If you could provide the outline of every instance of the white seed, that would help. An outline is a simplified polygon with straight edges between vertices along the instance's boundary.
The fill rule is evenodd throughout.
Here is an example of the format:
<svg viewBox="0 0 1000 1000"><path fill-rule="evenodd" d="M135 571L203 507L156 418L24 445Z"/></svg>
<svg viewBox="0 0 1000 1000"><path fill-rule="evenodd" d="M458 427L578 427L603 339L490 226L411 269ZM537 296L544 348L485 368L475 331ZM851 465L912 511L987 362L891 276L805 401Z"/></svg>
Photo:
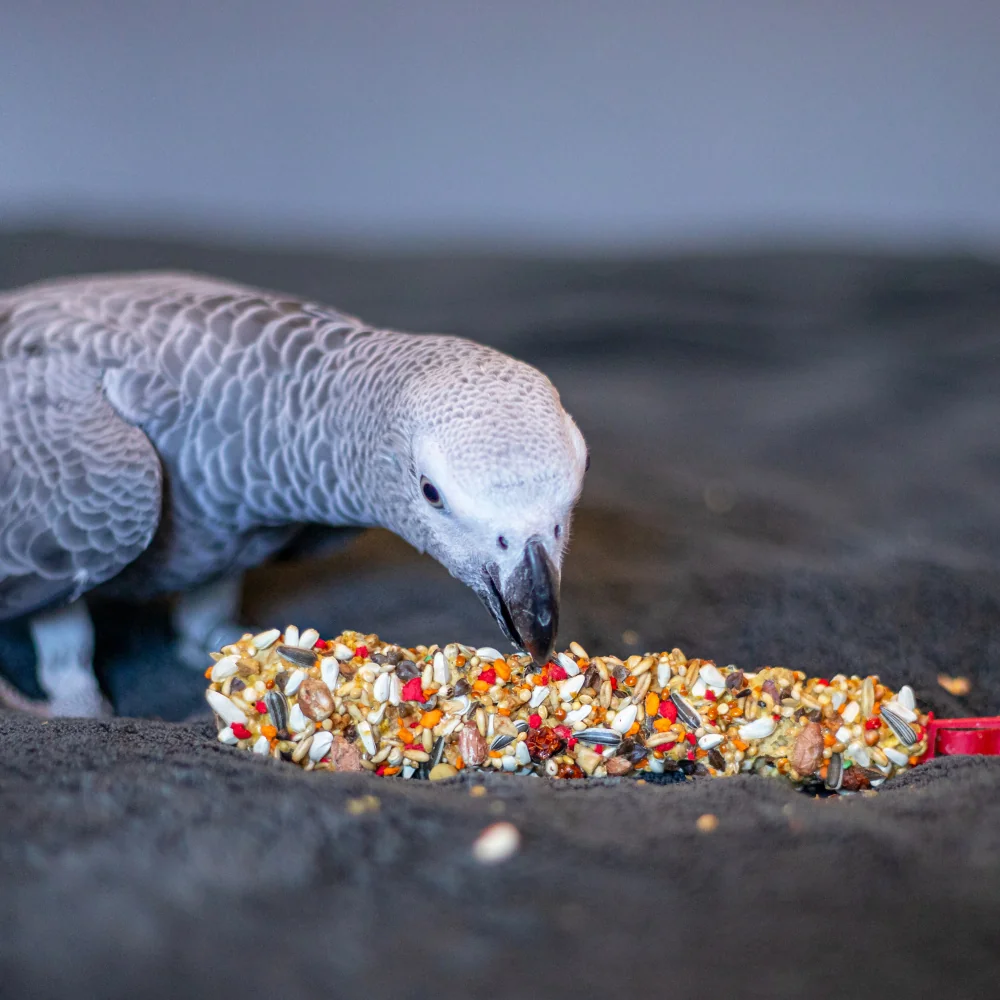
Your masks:
<svg viewBox="0 0 1000 1000"><path fill-rule="evenodd" d="M844 709L842 713L842 719L845 724L851 724L856 720L860 713L860 705L855 701L851 701Z"/></svg>
<svg viewBox="0 0 1000 1000"><path fill-rule="evenodd" d="M538 708L547 697L550 689L548 685L543 685L543 686L535 688L530 698L529 705L532 708Z"/></svg>
<svg viewBox="0 0 1000 1000"><path fill-rule="evenodd" d="M270 629L253 636L251 641L253 646L259 651L265 650L275 643L280 635L280 630L276 629Z"/></svg>
<svg viewBox="0 0 1000 1000"><path fill-rule="evenodd" d="M374 755L376 752L376 745L372 731L371 725L366 721L362 721L357 724L357 731L367 753Z"/></svg>
<svg viewBox="0 0 1000 1000"><path fill-rule="evenodd" d="M374 684L373 691L373 696L376 701L380 703L388 702L391 688L391 675L383 673L379 675Z"/></svg>
<svg viewBox="0 0 1000 1000"><path fill-rule="evenodd" d="M611 724L611 728L622 734L628 731L635 721L638 709L636 705L628 705L616 714Z"/></svg>
<svg viewBox="0 0 1000 1000"><path fill-rule="evenodd" d="M301 648L309 650L313 649L320 636L318 631L314 629L308 629L301 633L297 645Z"/></svg>
<svg viewBox="0 0 1000 1000"><path fill-rule="evenodd" d="M838 742L845 743L851 742L852 737L852 731L846 727L842 726L837 731L835 735Z"/></svg>
<svg viewBox="0 0 1000 1000"><path fill-rule="evenodd" d="M844 756L850 759L861 766L866 767L870 764L870 755L866 746L857 742L852 742L847 746Z"/></svg>
<svg viewBox="0 0 1000 1000"><path fill-rule="evenodd" d="M270 743L266 736L261 735L253 745L253 752L260 755L268 755L270 751Z"/></svg>
<svg viewBox="0 0 1000 1000"><path fill-rule="evenodd" d="M492 647L483 647L476 650L476 654L480 659L482 661L492 664L493 661L504 658L503 656L499 651Z"/></svg>
<svg viewBox="0 0 1000 1000"><path fill-rule="evenodd" d="M247 720L246 714L228 698L220 693L209 689L206 693L206 699L213 710L226 724L241 723L245 724Z"/></svg>
<svg viewBox="0 0 1000 1000"><path fill-rule="evenodd" d="M845 692L841 691L835 691L831 697L831 705L835 710L839 710L846 700L847 696Z"/></svg>
<svg viewBox="0 0 1000 1000"><path fill-rule="evenodd" d="M714 688L725 688L725 679L717 667L713 664L707 664L702 666L699 673L702 680L708 685Z"/></svg>
<svg viewBox="0 0 1000 1000"><path fill-rule="evenodd" d="M589 660L590 658L585 649L576 642L575 641L570 643L570 650L577 659Z"/></svg>
<svg viewBox="0 0 1000 1000"><path fill-rule="evenodd" d="M295 695L307 675L302 669L296 669L290 675L285 685L284 692L286 696L291 696Z"/></svg>
<svg viewBox="0 0 1000 1000"><path fill-rule="evenodd" d="M571 725L581 722L589 716L593 709L592 705L583 705L581 708L568 712L564 721L566 724Z"/></svg>
<svg viewBox="0 0 1000 1000"><path fill-rule="evenodd" d="M763 716L752 722L744 725L739 728L739 732L742 739L746 740L761 739L770 736L774 731L777 725L771 716Z"/></svg>
<svg viewBox="0 0 1000 1000"><path fill-rule="evenodd" d="M558 664L561 665L569 677L573 677L579 675L581 671L576 661L564 653L560 652L556 656Z"/></svg>
<svg viewBox="0 0 1000 1000"><path fill-rule="evenodd" d="M915 693L909 685L905 685L899 689L896 698L896 702L902 707L912 711L916 708Z"/></svg>
<svg viewBox="0 0 1000 1000"><path fill-rule="evenodd" d="M449 680L449 665L443 652L438 651L434 654L433 661L433 678L435 683L439 685L447 684Z"/></svg>
<svg viewBox="0 0 1000 1000"><path fill-rule="evenodd" d="M336 690L339 681L340 671L340 661L335 657L323 657L320 661L320 666L321 678L330 690L332 692Z"/></svg>
<svg viewBox="0 0 1000 1000"><path fill-rule="evenodd" d="M724 737L720 734L707 733L698 740L698 746L704 750L711 750L719 746L723 741Z"/></svg>
<svg viewBox="0 0 1000 1000"><path fill-rule="evenodd" d="M231 655L224 657L216 662L212 669L211 676L212 682L218 683L235 674L238 668L238 656Z"/></svg>
<svg viewBox="0 0 1000 1000"><path fill-rule="evenodd" d="M521 836L517 828L509 822L500 822L491 825L482 831L474 843L472 849L473 857L482 864L495 864L508 860L518 851L521 841Z"/></svg>
<svg viewBox="0 0 1000 1000"><path fill-rule="evenodd" d="M398 676L394 673L390 675L389 703L394 706L398 706L401 701L401 695L402 685Z"/></svg>
<svg viewBox="0 0 1000 1000"><path fill-rule="evenodd" d="M319 730L314 736L308 753L309 759L317 764L329 751L333 742L333 733L323 730Z"/></svg>
<svg viewBox="0 0 1000 1000"><path fill-rule="evenodd" d="M657 684L662 689L666 688L671 678L672 670L669 662L662 661L657 664Z"/></svg>
<svg viewBox="0 0 1000 1000"><path fill-rule="evenodd" d="M691 689L690 693L692 697L699 698L704 696L708 687L705 681L699 677L695 682Z"/></svg>
<svg viewBox="0 0 1000 1000"><path fill-rule="evenodd" d="M385 715L388 706L388 702L382 702L378 708L367 713L366 719L371 725L376 726L380 723Z"/></svg>
<svg viewBox="0 0 1000 1000"><path fill-rule="evenodd" d="M899 702L894 700L887 703L885 707L889 708L893 713L907 722L913 722L917 720L917 716L915 712L906 707Z"/></svg>
<svg viewBox="0 0 1000 1000"><path fill-rule="evenodd" d="M576 676L570 677L559 683L559 697L561 701L571 701L582 688L586 677L578 672Z"/></svg>
<svg viewBox="0 0 1000 1000"><path fill-rule="evenodd" d="M309 724L309 720L307 720L297 702L290 710L288 716L288 727L291 732L301 732L306 729Z"/></svg>
<svg viewBox="0 0 1000 1000"><path fill-rule="evenodd" d="M653 773L662 773L665 771L666 759L658 759L651 755L647 760L649 770Z"/></svg>
<svg viewBox="0 0 1000 1000"><path fill-rule="evenodd" d="M235 745L239 742L237 738L230 727L226 725L217 735L218 741L226 745Z"/></svg>
<svg viewBox="0 0 1000 1000"><path fill-rule="evenodd" d="M525 742L518 742L515 746L515 758L517 763L522 766L525 766L531 763L531 758L530 753Z"/></svg>
<svg viewBox="0 0 1000 1000"><path fill-rule="evenodd" d="M906 766L909 760L908 755L896 748L884 747L883 751L892 763L899 767Z"/></svg>
<svg viewBox="0 0 1000 1000"><path fill-rule="evenodd" d="M509 756L505 755L501 761L502 770L506 772L511 773L516 770L518 765L515 756L511 755Z"/></svg>
<svg viewBox="0 0 1000 1000"><path fill-rule="evenodd" d="M345 662L350 660L354 655L353 651L345 645L337 641L334 646L334 656L340 661Z"/></svg>
<svg viewBox="0 0 1000 1000"><path fill-rule="evenodd" d="M285 631L284 645L291 646L297 646L299 641L299 629L294 625L287 625Z"/></svg>

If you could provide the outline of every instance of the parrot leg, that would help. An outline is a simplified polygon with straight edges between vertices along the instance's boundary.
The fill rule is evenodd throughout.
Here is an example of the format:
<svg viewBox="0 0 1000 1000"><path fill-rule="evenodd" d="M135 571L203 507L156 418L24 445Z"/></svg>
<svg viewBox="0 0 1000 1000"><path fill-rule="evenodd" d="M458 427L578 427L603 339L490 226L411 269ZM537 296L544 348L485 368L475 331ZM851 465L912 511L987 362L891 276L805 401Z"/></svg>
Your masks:
<svg viewBox="0 0 1000 1000"><path fill-rule="evenodd" d="M242 595L243 575L239 573L184 592L178 598L173 611L173 623L178 636L178 653L183 662L194 669L202 670L210 664L209 653L239 639L248 630L238 624Z"/></svg>
<svg viewBox="0 0 1000 1000"><path fill-rule="evenodd" d="M48 711L53 716L96 718L113 714L112 708L102 694L93 670L94 631L89 612L83 600L78 600L67 606L32 616L29 626L36 653L38 682L48 697Z"/></svg>

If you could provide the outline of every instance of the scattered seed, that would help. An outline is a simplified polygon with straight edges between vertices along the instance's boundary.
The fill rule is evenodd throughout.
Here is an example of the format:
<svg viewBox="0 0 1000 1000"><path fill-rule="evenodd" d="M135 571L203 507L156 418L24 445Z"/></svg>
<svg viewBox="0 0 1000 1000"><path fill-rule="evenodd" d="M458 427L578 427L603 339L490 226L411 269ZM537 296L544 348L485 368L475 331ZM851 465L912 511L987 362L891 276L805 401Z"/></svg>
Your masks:
<svg viewBox="0 0 1000 1000"><path fill-rule="evenodd" d="M514 825L508 822L499 822L491 825L482 831L474 843L472 848L473 858L483 864L496 864L510 859L519 849L521 841L521 834Z"/></svg>

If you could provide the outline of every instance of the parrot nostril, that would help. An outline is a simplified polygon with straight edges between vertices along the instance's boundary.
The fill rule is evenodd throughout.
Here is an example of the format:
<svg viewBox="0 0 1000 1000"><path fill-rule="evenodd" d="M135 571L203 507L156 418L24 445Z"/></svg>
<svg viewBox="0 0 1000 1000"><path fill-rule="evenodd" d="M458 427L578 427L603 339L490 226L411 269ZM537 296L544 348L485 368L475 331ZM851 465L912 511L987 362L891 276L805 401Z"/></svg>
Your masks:
<svg viewBox="0 0 1000 1000"><path fill-rule="evenodd" d="M497 543L501 550L508 550L508 543L505 537L501 535L497 538Z"/></svg>
<svg viewBox="0 0 1000 1000"><path fill-rule="evenodd" d="M554 538L559 539L561 535L561 525L556 524L554 528Z"/></svg>

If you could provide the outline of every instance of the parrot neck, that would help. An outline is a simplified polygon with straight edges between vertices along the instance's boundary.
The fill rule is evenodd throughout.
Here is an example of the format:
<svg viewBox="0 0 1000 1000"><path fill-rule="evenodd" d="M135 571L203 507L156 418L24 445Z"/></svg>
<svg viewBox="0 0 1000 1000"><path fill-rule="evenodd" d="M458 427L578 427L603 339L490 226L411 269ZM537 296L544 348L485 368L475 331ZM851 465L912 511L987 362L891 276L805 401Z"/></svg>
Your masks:
<svg viewBox="0 0 1000 1000"><path fill-rule="evenodd" d="M260 525L311 523L335 526L393 527L393 498L386 495L386 484L391 482L396 453L389 446L399 411L398 392L406 378L405 365L379 365L379 341L396 335L374 332L357 340L304 375L274 375L264 387L259 421L243 431L248 454L243 466L254 469L245 494L245 521Z"/></svg>

